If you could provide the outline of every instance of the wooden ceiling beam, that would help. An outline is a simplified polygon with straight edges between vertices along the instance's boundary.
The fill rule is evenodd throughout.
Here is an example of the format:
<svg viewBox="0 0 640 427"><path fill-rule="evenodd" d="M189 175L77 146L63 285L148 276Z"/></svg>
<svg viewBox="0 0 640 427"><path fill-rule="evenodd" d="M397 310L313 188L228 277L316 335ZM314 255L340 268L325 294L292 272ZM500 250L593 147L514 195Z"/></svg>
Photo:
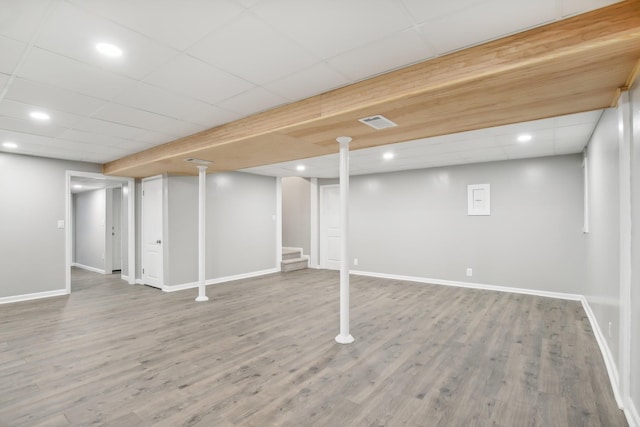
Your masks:
<svg viewBox="0 0 640 427"><path fill-rule="evenodd" d="M196 174L195 168L183 160L192 157L213 161L209 172L231 170L305 158L337 152L336 135L352 135L354 149L561 115L609 107L615 91L637 75L640 55L640 0L628 0L601 9L427 61L201 132L103 165L104 174L141 177L163 173ZM356 119L381 113L400 125L379 132L359 123Z"/></svg>

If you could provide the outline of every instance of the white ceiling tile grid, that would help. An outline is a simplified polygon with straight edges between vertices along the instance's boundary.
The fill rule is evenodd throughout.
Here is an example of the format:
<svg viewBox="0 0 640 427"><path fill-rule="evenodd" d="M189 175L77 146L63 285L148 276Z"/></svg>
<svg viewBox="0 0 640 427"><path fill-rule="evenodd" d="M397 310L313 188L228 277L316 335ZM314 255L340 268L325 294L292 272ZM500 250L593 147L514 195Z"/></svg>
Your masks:
<svg viewBox="0 0 640 427"><path fill-rule="evenodd" d="M182 0L18 0L0 2L0 143L10 140L18 143L17 153L102 163L265 110L312 96L379 74L552 21L616 3L618 0L379 0ZM600 113L595 112L543 121L395 144L396 159L378 167L381 151L354 152L354 171L365 172L441 164L452 161L464 162L541 152L541 140L555 154L579 152ZM304 173L331 176L338 172L330 155L310 164ZM97 41L117 44L123 55L115 58L102 57L95 48ZM299 174L294 163L253 169L256 173ZM534 138L527 147L512 146L511 139L521 132L533 132ZM25 115L34 109L44 110L52 116L47 123L36 123ZM534 134L545 129L552 129L552 137ZM420 163L402 156L417 155Z"/></svg>

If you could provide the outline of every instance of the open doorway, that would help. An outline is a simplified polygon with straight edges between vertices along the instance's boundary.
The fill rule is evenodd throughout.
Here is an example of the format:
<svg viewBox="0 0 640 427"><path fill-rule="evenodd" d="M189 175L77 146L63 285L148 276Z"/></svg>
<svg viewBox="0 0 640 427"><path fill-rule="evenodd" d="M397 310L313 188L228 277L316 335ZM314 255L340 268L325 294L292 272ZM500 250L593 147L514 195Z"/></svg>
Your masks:
<svg viewBox="0 0 640 427"><path fill-rule="evenodd" d="M102 283L105 276L117 277L131 284L135 283L135 220L134 216L135 194L134 180L129 178L108 177L101 174L67 171L66 214L66 293L89 286L93 283Z"/></svg>

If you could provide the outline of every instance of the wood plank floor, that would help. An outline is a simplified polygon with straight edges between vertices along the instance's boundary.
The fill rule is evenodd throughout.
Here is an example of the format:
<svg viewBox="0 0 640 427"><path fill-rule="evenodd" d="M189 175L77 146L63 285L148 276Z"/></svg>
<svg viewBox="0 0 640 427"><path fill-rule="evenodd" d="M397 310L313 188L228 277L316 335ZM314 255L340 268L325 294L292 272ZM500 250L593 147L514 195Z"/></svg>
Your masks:
<svg viewBox="0 0 640 427"><path fill-rule="evenodd" d="M615 405L602 358L585 313L579 303L538 297L352 276L352 306L351 331L357 341L344 347L333 340L338 331L338 273L330 271L306 270L208 286L209 303L195 303L196 289L169 294L140 285L128 285L117 278L75 270L72 295L0 306L0 426L240 426L627 426L623 414Z"/></svg>

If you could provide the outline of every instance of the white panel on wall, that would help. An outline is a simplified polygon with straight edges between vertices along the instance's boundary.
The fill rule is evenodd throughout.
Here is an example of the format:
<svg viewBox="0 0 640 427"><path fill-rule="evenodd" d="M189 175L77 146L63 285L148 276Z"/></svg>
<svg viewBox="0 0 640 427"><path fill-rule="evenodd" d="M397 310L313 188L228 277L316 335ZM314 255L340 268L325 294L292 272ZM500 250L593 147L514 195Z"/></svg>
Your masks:
<svg viewBox="0 0 640 427"><path fill-rule="evenodd" d="M490 203L490 184L477 184L473 185L468 185L467 189L468 195L468 215L473 216L482 216L491 214Z"/></svg>

